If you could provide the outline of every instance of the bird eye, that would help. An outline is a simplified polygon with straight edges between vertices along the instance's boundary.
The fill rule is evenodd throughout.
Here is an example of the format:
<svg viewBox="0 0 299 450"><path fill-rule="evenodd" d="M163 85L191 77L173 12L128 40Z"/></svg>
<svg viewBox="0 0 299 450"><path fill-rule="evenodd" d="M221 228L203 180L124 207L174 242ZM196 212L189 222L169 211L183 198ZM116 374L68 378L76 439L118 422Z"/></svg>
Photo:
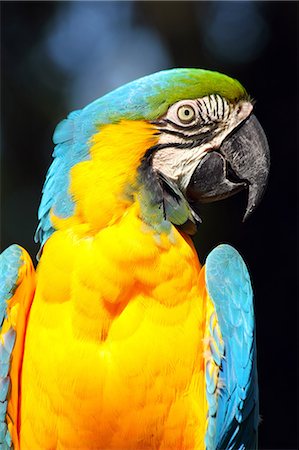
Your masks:
<svg viewBox="0 0 299 450"><path fill-rule="evenodd" d="M194 120L195 116L195 111L192 106L188 105L184 105L180 106L177 112L177 116L180 121L185 124L191 123Z"/></svg>

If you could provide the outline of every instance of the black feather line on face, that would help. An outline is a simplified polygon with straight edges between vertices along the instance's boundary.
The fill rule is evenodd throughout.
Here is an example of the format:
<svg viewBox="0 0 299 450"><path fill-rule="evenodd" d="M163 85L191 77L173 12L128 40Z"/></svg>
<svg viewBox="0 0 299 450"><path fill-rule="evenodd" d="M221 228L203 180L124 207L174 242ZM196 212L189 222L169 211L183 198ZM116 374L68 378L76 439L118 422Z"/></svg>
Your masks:
<svg viewBox="0 0 299 450"><path fill-rule="evenodd" d="M186 233L192 235L196 233L198 225L201 221L199 217L193 211L190 205L183 195L184 194L179 195L174 185L173 188L169 179L169 182L163 174L153 170L152 164L152 160L155 153L160 147L165 148L171 145L156 145L149 149L144 156L139 167L139 179L146 190L151 207L155 207L157 211L160 210L160 215L162 211L164 221L173 221L168 217L167 210L175 202L179 205L186 202L189 206L189 214L183 224L174 224L177 228ZM156 217L160 217L158 213Z"/></svg>
<svg viewBox="0 0 299 450"><path fill-rule="evenodd" d="M160 130L160 134L164 134L162 133L173 135L181 138L187 141L191 140L195 140L197 143L197 145L201 145L203 143L207 142L207 138L213 139L216 135L220 133L221 131L217 123L213 123L213 124L209 126L209 130L204 132L199 130L199 133L189 134L173 130L167 129Z"/></svg>
<svg viewBox="0 0 299 450"><path fill-rule="evenodd" d="M200 102L197 102L198 109L198 113L200 118L203 123L205 122L203 113L202 109L201 104Z"/></svg>
<svg viewBox="0 0 299 450"><path fill-rule="evenodd" d="M145 186L146 191L148 192L153 203L159 205L163 203L163 190L159 178L157 174L153 169L152 165L152 161L154 154L159 148L159 144L149 148L142 159L141 163L138 170L141 183Z"/></svg>
<svg viewBox="0 0 299 450"><path fill-rule="evenodd" d="M213 123L208 131L203 132L199 132L198 134L187 135L183 133L177 131L171 130L160 130L161 134L164 133L172 135L179 137L186 141L181 143L173 142L166 143L162 144L157 144L149 148L143 156L139 170L142 180L144 172L148 173L150 167L152 167L152 160L155 153L161 150L166 148L187 149L192 149L199 146L209 142L218 135L222 131L219 128L217 123ZM151 169L152 173L155 172Z"/></svg>
<svg viewBox="0 0 299 450"><path fill-rule="evenodd" d="M219 104L220 100L219 98L220 96L217 95L216 98L216 115L218 120L220 119L219 110ZM224 102L222 98L223 97L221 97L223 104L225 103ZM224 112L224 106L223 107L223 114Z"/></svg>
<svg viewBox="0 0 299 450"><path fill-rule="evenodd" d="M159 120L154 120L149 122L154 125L158 125L159 127L163 127L167 126L167 122L163 119L157 119Z"/></svg>
<svg viewBox="0 0 299 450"><path fill-rule="evenodd" d="M169 119L165 119L165 122L170 125L177 129L178 130L182 130L182 132L186 131L190 131L195 130L199 128L201 124L199 121L197 121L192 125L186 126L188 125L182 126L174 122Z"/></svg>

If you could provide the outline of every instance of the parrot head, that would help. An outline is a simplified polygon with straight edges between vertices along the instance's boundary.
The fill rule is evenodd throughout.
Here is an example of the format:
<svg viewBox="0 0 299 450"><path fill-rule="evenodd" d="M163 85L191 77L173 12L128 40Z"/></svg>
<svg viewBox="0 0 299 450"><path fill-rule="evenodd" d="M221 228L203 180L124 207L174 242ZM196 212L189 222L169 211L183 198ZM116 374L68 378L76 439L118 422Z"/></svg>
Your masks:
<svg viewBox="0 0 299 450"><path fill-rule="evenodd" d="M228 197L245 188L248 192L248 201L244 219L253 211L260 201L267 182L269 161L267 141L264 132L257 119L252 113L252 104L247 99L242 99L235 103L229 103L222 97L213 94L193 101L182 101L172 106L165 117L160 121L161 131L160 145L165 150L160 150L153 159L153 166L169 177L175 179L181 189L189 200L197 202L211 202ZM179 155L175 154L179 149L183 150ZM168 148L168 142L173 144ZM183 151L190 148L190 152Z"/></svg>
<svg viewBox="0 0 299 450"><path fill-rule="evenodd" d="M95 229L117 220L130 202L138 200L143 220L158 229L172 223L190 234L194 233L200 220L196 212L200 203L211 202L226 198L244 189L249 193L244 219L248 217L260 202L267 183L270 162L268 144L262 128L253 113L253 104L246 91L238 81L220 73L198 69L172 69L153 74L134 81L115 90L93 102L83 109L72 113L57 126L54 135L54 160L48 172L39 213L40 222L36 237L42 244L57 226L57 220L67 221L72 217L92 224Z"/></svg>
<svg viewBox="0 0 299 450"><path fill-rule="evenodd" d="M208 89L209 94L193 99L186 93L186 99L180 100L171 105L163 116L153 122L158 128L160 135L158 145L148 152L154 171L159 172L166 178L175 184L191 204L211 202L226 198L246 188L248 192L248 200L244 220L250 215L259 203L266 187L269 170L269 148L265 134L253 112L253 105L249 97L237 82L222 75L222 81L225 87L227 82L232 84L235 97L227 96L221 92L221 82L216 90Z"/></svg>

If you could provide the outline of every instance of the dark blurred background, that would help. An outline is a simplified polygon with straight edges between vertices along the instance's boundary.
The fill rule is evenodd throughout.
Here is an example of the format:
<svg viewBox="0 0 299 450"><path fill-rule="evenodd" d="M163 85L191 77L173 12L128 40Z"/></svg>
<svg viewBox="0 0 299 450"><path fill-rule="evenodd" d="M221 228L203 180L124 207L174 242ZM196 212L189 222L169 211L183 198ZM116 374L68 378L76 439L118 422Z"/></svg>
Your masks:
<svg viewBox="0 0 299 450"><path fill-rule="evenodd" d="M297 76L298 2L156 2L1 2L1 99L2 103L1 180L1 248L16 242L28 249L34 259L37 249L33 241L42 184L51 159L52 145L51 138L55 125L71 110L81 108L94 99L124 83L144 75L169 67L199 67L220 71L239 79L256 101L256 113L268 137L272 156L271 174L268 188L261 206L245 224L241 223L247 195L241 194L227 201L202 207L201 215L204 220L196 239L196 244L202 261L213 247L221 242L229 242L241 252L249 266L255 290L261 417L259 449L284 449L297 448L296 434L297 376L296 314L297 308L296 273L296 184Z"/></svg>

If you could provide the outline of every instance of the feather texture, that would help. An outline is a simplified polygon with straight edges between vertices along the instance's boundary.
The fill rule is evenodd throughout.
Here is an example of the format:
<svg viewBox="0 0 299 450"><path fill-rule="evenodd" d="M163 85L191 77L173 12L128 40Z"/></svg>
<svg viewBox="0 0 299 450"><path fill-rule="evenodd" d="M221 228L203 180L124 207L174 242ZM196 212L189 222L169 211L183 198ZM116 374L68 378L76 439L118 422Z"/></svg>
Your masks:
<svg viewBox="0 0 299 450"><path fill-rule="evenodd" d="M71 450L75 448L90 450L125 448L136 450L154 448L167 449L202 449L207 409L204 387L204 369L202 361L205 309L199 295L198 276L200 268L196 253L191 241L172 226L170 232L157 235L155 230L145 225L140 216L140 208L137 202L127 208L120 219L92 234L87 225L76 225L55 232L47 241L39 264L37 289L28 324L22 376L22 385L27 387L22 396L22 412L21 442L24 449L57 448Z"/></svg>
<svg viewBox="0 0 299 450"><path fill-rule="evenodd" d="M34 286L34 275L31 260L26 251L17 245L12 245L3 252L0 256L0 312L1 310L0 323L1 330L0 337L0 450L7 450L12 448L12 437L14 437L14 449L18 449L17 427L18 421L18 401L20 368L23 352L26 321L33 296Z"/></svg>
<svg viewBox="0 0 299 450"><path fill-rule="evenodd" d="M70 217L74 211L74 199L69 192L70 176L70 169L80 162L89 159L89 153L92 136L105 124L116 123L122 120L155 120L166 112L169 106L175 102L186 98L193 99L217 93L232 101L247 97L247 93L238 81L219 73L198 69L173 69L156 73L131 82L115 90L96 100L81 110L75 111L59 123L54 133L53 139L55 146L53 155L54 160L47 174L38 215L39 223L35 237L36 241L43 245L54 230L51 220L51 210L56 215L62 218Z"/></svg>
<svg viewBox="0 0 299 450"><path fill-rule="evenodd" d="M0 260L6 280L0 293L0 313L2 320L0 351L0 442L5 450L14 442L15 449L113 449L126 447L131 450L157 448L161 450L180 449L251 448L255 440L257 405L254 330L251 286L245 266L239 255L227 245L219 247L207 258L206 269L202 271L192 241L182 230L195 231L198 218L174 182L149 168L151 152L157 149L159 132L154 122L176 101L218 94L233 102L248 95L238 82L221 74L197 69L175 69L157 73L125 85L70 115L57 126L54 135L54 160L47 175L39 212L39 222L36 237L43 247L37 273L37 285L30 257L22 249L13 245Z"/></svg>
<svg viewBox="0 0 299 450"><path fill-rule="evenodd" d="M206 437L207 449L256 449L258 420L258 397L255 342L253 299L251 284L248 272L244 262L238 252L229 245L220 245L208 255L205 268L206 283L208 295L215 308L214 319L218 321L221 336L216 336L210 328L211 343L219 348L219 338L224 341L220 352L211 351L212 360L220 367L217 376L222 382L220 393L216 393L214 380L213 389L208 389L212 382L208 367L206 373L208 398L209 404L209 420L213 425ZM217 401L217 409L215 414L215 401Z"/></svg>

